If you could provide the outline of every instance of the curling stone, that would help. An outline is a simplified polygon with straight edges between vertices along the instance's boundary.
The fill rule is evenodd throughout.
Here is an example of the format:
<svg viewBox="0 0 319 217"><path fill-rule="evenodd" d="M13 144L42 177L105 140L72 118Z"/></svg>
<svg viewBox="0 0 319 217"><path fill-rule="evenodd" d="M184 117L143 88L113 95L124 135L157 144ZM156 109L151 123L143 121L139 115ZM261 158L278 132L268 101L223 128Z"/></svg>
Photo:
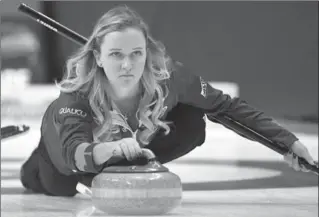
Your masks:
<svg viewBox="0 0 319 217"><path fill-rule="evenodd" d="M168 213L181 204L182 196L182 186L180 178L175 174L171 172L165 167L157 161L153 152L148 149L142 149L143 156L147 159L147 163L143 165L123 166L111 166L106 168L99 174L94 177L92 181L91 192L92 190L92 204L98 209L109 214L116 215L160 215Z"/></svg>

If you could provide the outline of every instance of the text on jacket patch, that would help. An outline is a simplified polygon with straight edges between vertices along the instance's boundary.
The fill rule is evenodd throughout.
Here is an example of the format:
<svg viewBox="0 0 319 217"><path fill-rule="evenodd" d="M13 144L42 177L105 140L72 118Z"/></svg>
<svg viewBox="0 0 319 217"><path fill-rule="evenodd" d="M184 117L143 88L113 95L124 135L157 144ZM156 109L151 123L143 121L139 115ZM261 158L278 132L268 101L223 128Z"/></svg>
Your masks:
<svg viewBox="0 0 319 217"><path fill-rule="evenodd" d="M201 95L205 97L206 99L207 93L207 82L201 77L200 76L201 90Z"/></svg>
<svg viewBox="0 0 319 217"><path fill-rule="evenodd" d="M70 114L77 115L83 117L83 118L87 116L87 113L79 109L77 109L65 107L66 108L62 108L59 110L59 114Z"/></svg>

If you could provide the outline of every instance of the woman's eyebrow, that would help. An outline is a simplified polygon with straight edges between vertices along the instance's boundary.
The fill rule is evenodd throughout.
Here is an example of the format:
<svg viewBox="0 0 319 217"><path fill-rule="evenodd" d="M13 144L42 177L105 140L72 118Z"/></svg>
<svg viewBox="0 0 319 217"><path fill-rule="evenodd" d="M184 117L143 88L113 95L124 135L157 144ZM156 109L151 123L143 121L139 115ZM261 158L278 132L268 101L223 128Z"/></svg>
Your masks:
<svg viewBox="0 0 319 217"><path fill-rule="evenodd" d="M109 51L120 51L123 49L117 48L113 48L109 49ZM144 49L142 47L136 47L131 50L135 50Z"/></svg>

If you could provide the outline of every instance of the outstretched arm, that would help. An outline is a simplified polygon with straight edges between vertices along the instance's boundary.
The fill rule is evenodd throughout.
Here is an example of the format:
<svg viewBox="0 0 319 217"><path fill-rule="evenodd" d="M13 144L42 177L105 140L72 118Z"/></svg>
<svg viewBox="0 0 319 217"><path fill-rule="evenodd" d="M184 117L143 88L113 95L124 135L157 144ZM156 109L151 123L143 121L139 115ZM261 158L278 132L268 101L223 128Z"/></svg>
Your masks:
<svg viewBox="0 0 319 217"><path fill-rule="evenodd" d="M311 164L314 165L313 159L307 149L292 132L289 131L276 122L272 117L268 116L262 111L250 105L245 101L237 97L233 98L219 90L212 87L199 76L194 75L187 71L187 69L182 67L172 74L172 86L177 93L179 102L191 105L200 108L204 110L209 120L216 122L216 117L220 115L225 115L249 128L257 133L281 146L285 146L292 152L284 157L288 164L296 170L301 170L306 171L303 167L299 165L297 157L293 158L293 154L303 158ZM250 138L224 125L227 128L248 139Z"/></svg>
<svg viewBox="0 0 319 217"><path fill-rule="evenodd" d="M292 133L278 124L272 117L268 116L262 111L257 109L250 105L245 101L239 98L231 98L228 94L224 94L221 90L216 89L212 87L200 77L192 74L185 68L179 68L181 69L173 73L172 81L174 82L175 89L178 93L178 102L188 104L197 107L202 108L205 112L209 120L216 122L215 117L222 114L226 115L231 118L257 132L267 138L281 145L284 145L290 148L292 144L299 139ZM246 138L246 135L239 134Z"/></svg>

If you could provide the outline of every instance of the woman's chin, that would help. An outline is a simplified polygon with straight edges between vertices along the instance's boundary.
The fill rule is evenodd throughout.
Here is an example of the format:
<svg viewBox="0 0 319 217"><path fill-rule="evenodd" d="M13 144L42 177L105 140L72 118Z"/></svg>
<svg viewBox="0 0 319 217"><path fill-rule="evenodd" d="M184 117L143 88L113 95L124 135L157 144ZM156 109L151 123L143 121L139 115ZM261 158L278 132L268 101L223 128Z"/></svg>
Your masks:
<svg viewBox="0 0 319 217"><path fill-rule="evenodd" d="M121 79L120 81L113 85L112 85L115 90L118 90L115 92L120 92L124 94L125 92L125 95L136 91L137 89L138 82L134 79Z"/></svg>

